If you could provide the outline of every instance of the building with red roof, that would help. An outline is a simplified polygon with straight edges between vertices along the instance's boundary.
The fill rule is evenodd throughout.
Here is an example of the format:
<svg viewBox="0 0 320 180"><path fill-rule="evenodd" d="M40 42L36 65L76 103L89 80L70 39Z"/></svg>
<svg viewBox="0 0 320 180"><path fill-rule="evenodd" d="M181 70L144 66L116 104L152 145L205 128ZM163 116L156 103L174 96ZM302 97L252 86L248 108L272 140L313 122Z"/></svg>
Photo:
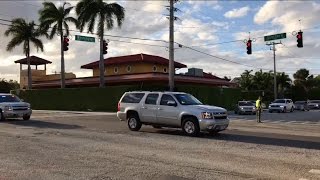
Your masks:
<svg viewBox="0 0 320 180"><path fill-rule="evenodd" d="M144 54L134 54L132 55L111 57L104 59L105 69L105 81L107 86L118 85L139 84L143 85L152 84L163 85L167 86L169 79L169 60L159 56ZM225 80L211 74L203 72L201 69L191 68L184 74L176 74L174 78L176 84L192 84L212 86L218 86L235 87L236 84ZM95 61L81 66L82 69L87 69L92 70L92 76L81 78L70 78L66 79L66 87L95 87L99 86L99 61ZM60 79L38 79L33 82L33 88L39 89L44 88L60 88ZM174 65L176 70L182 68L187 68L187 65L175 61Z"/></svg>

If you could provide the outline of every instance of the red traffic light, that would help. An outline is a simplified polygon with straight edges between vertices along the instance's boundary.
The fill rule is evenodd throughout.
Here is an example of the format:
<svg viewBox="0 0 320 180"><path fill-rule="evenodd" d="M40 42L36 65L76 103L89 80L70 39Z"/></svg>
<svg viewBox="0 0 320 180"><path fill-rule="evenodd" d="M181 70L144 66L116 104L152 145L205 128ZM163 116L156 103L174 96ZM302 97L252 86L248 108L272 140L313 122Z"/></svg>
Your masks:
<svg viewBox="0 0 320 180"><path fill-rule="evenodd" d="M297 34L296 38L297 37L299 39L303 38L302 37L301 34Z"/></svg>
<svg viewBox="0 0 320 180"><path fill-rule="evenodd" d="M64 51L68 51L69 47L68 49L69 43L69 38L65 36L63 40L63 49Z"/></svg>
<svg viewBox="0 0 320 180"><path fill-rule="evenodd" d="M67 43L69 42L69 38L65 37L64 38L64 42Z"/></svg>
<svg viewBox="0 0 320 180"><path fill-rule="evenodd" d="M252 54L252 40L249 39L246 44L247 46L247 54Z"/></svg>

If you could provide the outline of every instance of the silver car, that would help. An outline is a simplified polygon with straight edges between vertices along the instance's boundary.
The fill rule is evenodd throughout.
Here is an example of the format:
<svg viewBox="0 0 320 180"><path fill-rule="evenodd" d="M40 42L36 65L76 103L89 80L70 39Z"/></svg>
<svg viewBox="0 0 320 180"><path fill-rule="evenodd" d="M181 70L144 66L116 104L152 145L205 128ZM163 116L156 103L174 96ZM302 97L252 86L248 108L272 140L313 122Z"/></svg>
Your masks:
<svg viewBox="0 0 320 180"><path fill-rule="evenodd" d="M7 118L22 118L25 120L29 120L31 116L32 112L30 104L22 101L17 96L10 94L0 94L0 118L1 120L5 120Z"/></svg>
<svg viewBox="0 0 320 180"><path fill-rule="evenodd" d="M200 131L206 131L212 133L216 133L224 130L228 127L229 121L226 109L214 106L204 105L197 99L193 96L189 94L181 92L158 92L137 91L133 92L126 92L121 98L118 104L118 108L117 117L121 120L127 120L129 129L133 131L138 131L142 125L151 125L156 128L166 127L181 128L188 135L193 136L197 136Z"/></svg>
<svg viewBox="0 0 320 180"><path fill-rule="evenodd" d="M237 105L236 106L235 110L235 114L240 114L238 115L245 114L256 114L256 109L255 104L251 103L253 102L247 101L239 101Z"/></svg>
<svg viewBox="0 0 320 180"><path fill-rule="evenodd" d="M311 109L320 109L320 100L312 100L308 101L308 107Z"/></svg>

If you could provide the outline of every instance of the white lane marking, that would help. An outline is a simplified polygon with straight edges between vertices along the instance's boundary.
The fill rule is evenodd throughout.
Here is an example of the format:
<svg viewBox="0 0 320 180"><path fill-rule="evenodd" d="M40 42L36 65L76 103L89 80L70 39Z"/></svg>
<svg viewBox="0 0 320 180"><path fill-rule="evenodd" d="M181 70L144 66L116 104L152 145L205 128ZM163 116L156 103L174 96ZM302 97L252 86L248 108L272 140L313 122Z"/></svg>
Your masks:
<svg viewBox="0 0 320 180"><path fill-rule="evenodd" d="M309 179L303 178L299 178L299 180L307 180Z"/></svg>
<svg viewBox="0 0 320 180"><path fill-rule="evenodd" d="M318 174L320 175L320 170L318 169L311 169L309 172L309 173Z"/></svg>

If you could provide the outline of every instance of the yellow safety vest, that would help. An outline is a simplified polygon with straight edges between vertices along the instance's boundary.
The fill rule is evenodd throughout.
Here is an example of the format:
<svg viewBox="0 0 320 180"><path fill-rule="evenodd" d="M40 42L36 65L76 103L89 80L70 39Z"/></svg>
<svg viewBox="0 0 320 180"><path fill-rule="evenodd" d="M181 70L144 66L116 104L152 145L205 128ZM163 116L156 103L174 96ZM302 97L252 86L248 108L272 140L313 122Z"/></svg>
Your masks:
<svg viewBox="0 0 320 180"><path fill-rule="evenodd" d="M256 107L259 108L260 108L261 104L261 100L258 99L256 102Z"/></svg>

